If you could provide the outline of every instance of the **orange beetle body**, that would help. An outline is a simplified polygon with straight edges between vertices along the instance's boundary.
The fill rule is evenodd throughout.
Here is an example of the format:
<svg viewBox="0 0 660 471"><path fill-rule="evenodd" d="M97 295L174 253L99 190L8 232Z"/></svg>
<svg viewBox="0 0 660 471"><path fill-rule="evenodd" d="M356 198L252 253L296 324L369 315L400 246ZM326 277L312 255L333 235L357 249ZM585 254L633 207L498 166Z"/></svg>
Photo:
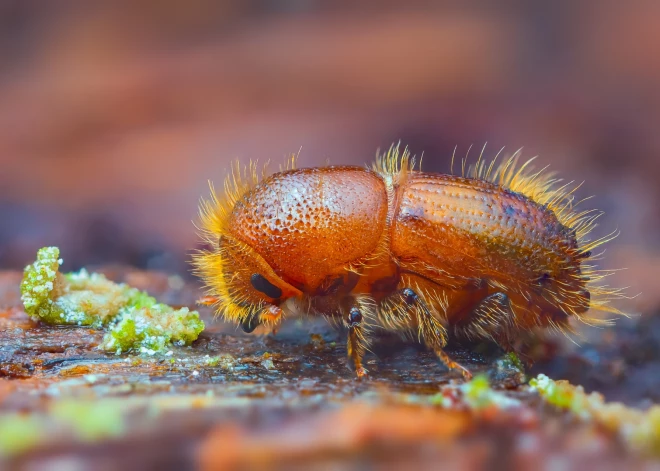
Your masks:
<svg viewBox="0 0 660 471"><path fill-rule="evenodd" d="M377 325L398 332L415 334L449 366L459 368L467 378L471 374L444 354L448 332L471 339L488 338L510 351L519 331L548 326L567 331L571 316L582 320L589 307L615 311L606 304L617 292L592 283L602 277L592 266L583 263L603 240L585 241L596 217L589 212L574 212L571 195L564 187L553 189L554 179L525 171L526 164L516 170L515 158L495 169L479 161L466 177L418 172L406 151L401 157L394 147L371 169L348 166L286 170L259 180L253 168L250 176L235 173L226 186L226 196L203 203L201 214L203 234L215 248L196 254L195 263L220 314L251 332L259 324L277 324L289 308L286 300L295 300L309 312L340 320L349 329L348 352L359 377L366 373L361 359L369 343L369 326Z"/></svg>

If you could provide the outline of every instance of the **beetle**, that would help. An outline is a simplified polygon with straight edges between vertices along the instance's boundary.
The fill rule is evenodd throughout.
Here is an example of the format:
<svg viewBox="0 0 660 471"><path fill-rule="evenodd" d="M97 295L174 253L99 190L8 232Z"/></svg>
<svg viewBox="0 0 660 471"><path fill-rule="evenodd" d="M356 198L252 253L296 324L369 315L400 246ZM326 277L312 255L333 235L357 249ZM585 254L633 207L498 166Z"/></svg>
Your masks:
<svg viewBox="0 0 660 471"><path fill-rule="evenodd" d="M310 313L340 321L348 330L347 352L358 378L367 374L362 359L370 344L372 325L418 338L450 368L459 369L465 378L472 377L469 370L452 360L444 350L450 333L460 338L493 340L506 351L512 351L518 334L541 328L570 332L571 317L592 324L611 322L587 316L588 309L620 313L608 303L621 293L599 283L606 274L589 262L595 248L612 239L616 233L590 242L588 236L601 212L576 210L571 185L560 186L552 173L532 171L530 161L518 166L518 152L500 165L482 159L459 175L422 172L409 152L393 145L371 168L336 166L297 169L293 158L291 167L270 175L260 175L254 163L245 170L236 165L225 183L224 196L212 190L210 199L202 201L200 212L202 238L212 248L199 251L192 259L197 273L206 284L208 297L225 320L241 325L249 333L259 325L276 326L291 309L289 299Z"/></svg>

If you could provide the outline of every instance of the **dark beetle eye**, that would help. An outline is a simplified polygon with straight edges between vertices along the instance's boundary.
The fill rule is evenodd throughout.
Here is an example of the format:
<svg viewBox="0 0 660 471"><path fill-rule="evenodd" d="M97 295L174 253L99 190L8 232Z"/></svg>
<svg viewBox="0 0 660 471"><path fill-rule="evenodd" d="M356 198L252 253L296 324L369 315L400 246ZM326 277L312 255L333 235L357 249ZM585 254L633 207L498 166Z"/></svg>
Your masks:
<svg viewBox="0 0 660 471"><path fill-rule="evenodd" d="M274 299L278 298L282 296L282 290L278 287L269 282L266 278L259 274L253 274L251 277L251 283L254 288L269 297Z"/></svg>

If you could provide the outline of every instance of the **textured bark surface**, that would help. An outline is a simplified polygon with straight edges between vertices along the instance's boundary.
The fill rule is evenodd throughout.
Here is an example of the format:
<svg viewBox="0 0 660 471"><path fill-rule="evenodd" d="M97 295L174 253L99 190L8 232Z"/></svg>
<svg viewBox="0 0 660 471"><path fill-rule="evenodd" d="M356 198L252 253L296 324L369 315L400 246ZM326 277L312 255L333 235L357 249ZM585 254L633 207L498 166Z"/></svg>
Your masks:
<svg viewBox="0 0 660 471"><path fill-rule="evenodd" d="M628 454L611 434L542 403L520 380L515 370L496 369L495 356L457 348L452 353L472 369L488 373L495 388L522 404L512 409L495 405L484 408L467 408L457 393L461 375L449 372L428 352L384 339L366 361L371 377L357 381L346 365L344 336L322 323L292 320L274 337L249 336L213 319L209 311L201 311L208 327L192 347L174 348L170 355L158 357L108 355L96 349L103 333L85 328L43 326L29 320L19 305L19 272L0 272L0 425L16 412L34 419L36 434L24 433L22 445L7 455L4 463L20 467L62 465L93 466L103 469L154 466L163 468L268 466L309 469L350 464L356 467L378 464L442 464L453 467L515 466L519 469L536 469L540 459L554 459L571 466L601 465L606 467L638 464L641 458ZM109 277L146 290L168 304L193 306L198 293L196 285L182 285L164 274L118 269L105 270ZM544 366L561 374L570 373L562 364L577 362L561 353ZM623 389L609 388L620 395Z"/></svg>

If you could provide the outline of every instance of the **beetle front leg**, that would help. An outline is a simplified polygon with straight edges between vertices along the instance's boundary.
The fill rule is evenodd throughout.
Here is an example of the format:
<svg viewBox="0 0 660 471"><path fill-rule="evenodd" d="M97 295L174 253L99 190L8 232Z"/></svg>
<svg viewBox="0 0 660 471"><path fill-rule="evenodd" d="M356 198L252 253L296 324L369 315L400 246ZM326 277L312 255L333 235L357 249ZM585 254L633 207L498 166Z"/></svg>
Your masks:
<svg viewBox="0 0 660 471"><path fill-rule="evenodd" d="M209 295L206 295L196 300L196 304L198 305L207 306L211 306L219 302L219 301L218 297Z"/></svg>
<svg viewBox="0 0 660 471"><path fill-rule="evenodd" d="M252 333L255 329L261 325L263 325L270 329L270 331L275 335L283 316L283 312L281 308L275 305L268 305L260 312L255 313L240 321L241 328L247 333Z"/></svg>
<svg viewBox="0 0 660 471"><path fill-rule="evenodd" d="M368 374L363 365L362 360L368 346L368 340L365 335L364 321L364 317L360 309L359 303L353 298L348 308L348 312L344 317L344 322L348 328L348 332L347 353L354 366L358 379Z"/></svg>
<svg viewBox="0 0 660 471"><path fill-rule="evenodd" d="M353 296L349 295L344 297L334 296L322 296L310 298L310 306L313 312L323 315L332 323L340 323L348 329L347 348L347 355L355 370L358 378L365 376L368 372L363 365L362 359L369 346L368 320L373 317L375 305L367 296Z"/></svg>

